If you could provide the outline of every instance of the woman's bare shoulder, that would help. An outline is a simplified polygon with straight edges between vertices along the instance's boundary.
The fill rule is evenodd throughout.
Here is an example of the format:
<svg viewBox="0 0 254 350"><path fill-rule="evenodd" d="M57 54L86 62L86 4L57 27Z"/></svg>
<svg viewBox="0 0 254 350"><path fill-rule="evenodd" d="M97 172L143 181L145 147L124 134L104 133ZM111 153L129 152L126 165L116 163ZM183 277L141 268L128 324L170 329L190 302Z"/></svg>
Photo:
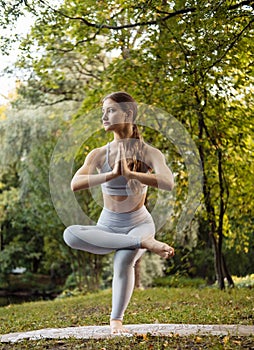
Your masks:
<svg viewBox="0 0 254 350"><path fill-rule="evenodd" d="M152 168L153 168L154 163L158 161L159 162L161 162L164 158L164 156L162 152L157 148L151 145L145 143L144 148L144 153L145 163Z"/></svg>
<svg viewBox="0 0 254 350"><path fill-rule="evenodd" d="M106 151L106 149L107 145L103 145L103 146L92 149L89 153L89 155L95 156L99 156L105 153Z"/></svg>
<svg viewBox="0 0 254 350"><path fill-rule="evenodd" d="M106 145L102 146L97 148L95 148L89 152L85 160L85 162L89 163L93 162L96 166L96 167L100 167L101 165L105 160Z"/></svg>
<svg viewBox="0 0 254 350"><path fill-rule="evenodd" d="M162 152L157 148L153 146L146 143L144 145L144 151L145 155L150 156L155 156L162 155Z"/></svg>

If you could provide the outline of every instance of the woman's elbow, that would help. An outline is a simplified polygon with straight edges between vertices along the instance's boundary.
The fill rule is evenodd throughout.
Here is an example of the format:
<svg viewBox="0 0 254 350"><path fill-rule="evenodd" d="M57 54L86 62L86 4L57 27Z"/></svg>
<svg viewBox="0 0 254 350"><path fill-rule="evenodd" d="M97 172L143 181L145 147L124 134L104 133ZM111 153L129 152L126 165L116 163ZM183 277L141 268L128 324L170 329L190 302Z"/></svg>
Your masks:
<svg viewBox="0 0 254 350"><path fill-rule="evenodd" d="M163 182L157 184L157 187L164 190L168 191L172 191L174 187L174 180L169 179L171 180L168 179L168 178L166 179L163 180L165 181L161 181Z"/></svg>
<svg viewBox="0 0 254 350"><path fill-rule="evenodd" d="M74 192L78 190L79 189L75 180L73 179L71 182L70 186L72 191Z"/></svg>
<svg viewBox="0 0 254 350"><path fill-rule="evenodd" d="M174 188L175 184L173 180L169 183L169 189L171 192Z"/></svg>
<svg viewBox="0 0 254 350"><path fill-rule="evenodd" d="M71 182L70 186L72 191L75 192L81 190L83 190L89 188L89 184L78 178L76 178L74 177Z"/></svg>
<svg viewBox="0 0 254 350"><path fill-rule="evenodd" d="M172 178L173 179L169 179L166 184L166 190L171 191L174 189L174 184L175 186L174 181L174 179Z"/></svg>

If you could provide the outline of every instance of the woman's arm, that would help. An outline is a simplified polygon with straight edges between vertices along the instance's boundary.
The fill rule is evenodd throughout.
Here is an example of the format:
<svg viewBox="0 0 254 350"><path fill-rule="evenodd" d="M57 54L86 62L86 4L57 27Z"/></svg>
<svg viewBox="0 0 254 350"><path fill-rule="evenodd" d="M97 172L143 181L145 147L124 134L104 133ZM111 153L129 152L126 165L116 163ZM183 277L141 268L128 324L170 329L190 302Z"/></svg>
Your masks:
<svg viewBox="0 0 254 350"><path fill-rule="evenodd" d="M96 173L96 168L100 167L102 155L101 157L102 153L100 149L95 149L88 154L83 165L75 174L71 182L71 187L72 191L76 191L80 190L85 189L99 185L116 177L117 175L113 171L105 173Z"/></svg>
<svg viewBox="0 0 254 350"><path fill-rule="evenodd" d="M148 145L149 149L147 151L146 162L153 170L155 174L148 173L136 172L132 171L128 168L125 156L123 147L121 145L121 171L122 175L129 179L135 179L146 185L147 185L161 189L171 191L174 186L174 180L173 175L171 171L166 164L164 155L157 149L149 146Z"/></svg>

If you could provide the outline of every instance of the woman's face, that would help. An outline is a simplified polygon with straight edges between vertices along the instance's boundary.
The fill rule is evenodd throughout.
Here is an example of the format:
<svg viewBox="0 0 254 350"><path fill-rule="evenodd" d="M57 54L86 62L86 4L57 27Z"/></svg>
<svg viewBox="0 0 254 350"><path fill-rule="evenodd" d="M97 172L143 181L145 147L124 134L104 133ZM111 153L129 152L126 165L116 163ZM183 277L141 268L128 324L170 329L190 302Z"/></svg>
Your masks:
<svg viewBox="0 0 254 350"><path fill-rule="evenodd" d="M104 101L102 108L102 119L103 125L106 131L111 131L115 130L120 127L122 127L126 124L127 120L126 121L127 113L122 110L119 104L109 98Z"/></svg>

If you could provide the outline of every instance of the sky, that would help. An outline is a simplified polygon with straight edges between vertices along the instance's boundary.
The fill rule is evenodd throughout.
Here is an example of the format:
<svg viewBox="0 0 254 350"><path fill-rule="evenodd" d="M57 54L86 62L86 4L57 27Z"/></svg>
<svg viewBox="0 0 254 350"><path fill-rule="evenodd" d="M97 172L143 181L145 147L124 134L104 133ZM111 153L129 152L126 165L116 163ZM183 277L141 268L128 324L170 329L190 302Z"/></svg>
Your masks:
<svg viewBox="0 0 254 350"><path fill-rule="evenodd" d="M14 90L15 86L16 76L11 77L3 74L3 70L7 67L14 64L16 60L19 53L19 42L15 42L12 47L8 56L0 53L0 105L8 103L8 93ZM19 18L16 24L15 28L7 29L0 28L2 35L8 36L12 34L18 34L22 36L26 35L28 33L33 21L32 17L28 15L29 16Z"/></svg>
<svg viewBox="0 0 254 350"><path fill-rule="evenodd" d="M19 42L15 42L9 56L3 55L0 52L0 105L8 103L8 99L3 96L7 97L9 92L13 91L15 87L15 83L16 79L15 76L13 77L2 76L2 71L9 65L14 64L19 52L18 48L19 46ZM18 34L24 37L28 33L31 27L35 20L31 13L26 12L25 16L19 18L17 21L15 26L8 30L6 30L0 27L1 35L5 35L8 36L12 34ZM49 0L50 6L54 6L56 8L60 6L63 2L63 0Z"/></svg>
<svg viewBox="0 0 254 350"><path fill-rule="evenodd" d="M0 56L0 69L1 73L0 82L1 80L0 87L0 105L5 104L8 102L8 98L7 97L9 92L10 92L14 89L15 85L15 77L9 78L11 77L3 76L2 75L2 71L10 62L14 63L14 58L13 60L14 54L13 52L11 55L13 57L8 57L1 55Z"/></svg>

